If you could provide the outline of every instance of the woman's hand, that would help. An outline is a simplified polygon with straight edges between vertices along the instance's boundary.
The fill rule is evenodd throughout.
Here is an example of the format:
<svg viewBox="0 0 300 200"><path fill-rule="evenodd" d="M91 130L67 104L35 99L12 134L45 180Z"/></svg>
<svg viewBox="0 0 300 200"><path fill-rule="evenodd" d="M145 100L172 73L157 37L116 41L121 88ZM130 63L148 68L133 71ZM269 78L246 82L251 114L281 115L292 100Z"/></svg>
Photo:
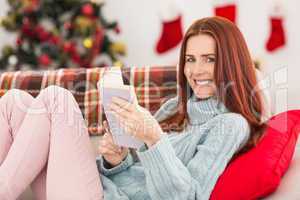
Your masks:
<svg viewBox="0 0 300 200"><path fill-rule="evenodd" d="M129 151L128 152L128 148L124 147L120 147L113 142L112 136L111 132L110 132L106 121L104 121L103 126L105 130L105 132L101 139L100 140L98 149L100 154L104 157L105 161L111 165L113 167L119 165L122 161L127 155Z"/></svg>
<svg viewBox="0 0 300 200"><path fill-rule="evenodd" d="M121 124L127 133L140 140L146 143L148 147L149 147L156 143L160 139L161 133L163 133L161 128L159 124L149 111L138 105L137 102L131 103L123 99L117 97L113 97L110 105L110 109L115 116Z"/></svg>

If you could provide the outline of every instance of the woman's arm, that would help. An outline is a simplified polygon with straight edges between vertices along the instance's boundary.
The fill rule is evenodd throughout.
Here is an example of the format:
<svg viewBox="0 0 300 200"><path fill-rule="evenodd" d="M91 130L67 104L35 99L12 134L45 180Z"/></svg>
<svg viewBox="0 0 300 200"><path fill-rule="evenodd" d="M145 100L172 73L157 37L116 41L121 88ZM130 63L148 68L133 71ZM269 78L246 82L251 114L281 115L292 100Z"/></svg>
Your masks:
<svg viewBox="0 0 300 200"><path fill-rule="evenodd" d="M176 113L177 109L178 100L178 96L174 97L169 99L155 112L153 116L157 121L161 121L172 115Z"/></svg>
<svg viewBox="0 0 300 200"><path fill-rule="evenodd" d="M209 199L210 195L217 180L234 154L247 140L249 136L249 127L247 122L244 118L237 114L224 114L217 124L210 130L204 143L197 145L197 152L187 165L186 167L176 155L174 150L166 135L162 137L158 142L147 150L143 151L136 151L145 170L147 188L152 198L158 200L196 200Z"/></svg>

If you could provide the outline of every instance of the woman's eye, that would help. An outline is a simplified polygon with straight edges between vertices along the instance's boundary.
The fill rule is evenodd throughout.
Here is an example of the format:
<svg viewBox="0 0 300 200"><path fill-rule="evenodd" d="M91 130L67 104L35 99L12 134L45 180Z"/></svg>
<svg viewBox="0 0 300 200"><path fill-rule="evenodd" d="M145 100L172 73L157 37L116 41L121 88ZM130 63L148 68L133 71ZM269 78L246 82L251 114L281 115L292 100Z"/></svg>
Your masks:
<svg viewBox="0 0 300 200"><path fill-rule="evenodd" d="M195 60L192 58L186 58L186 62L193 62Z"/></svg>
<svg viewBox="0 0 300 200"><path fill-rule="evenodd" d="M209 57L208 56L206 61L209 63L215 62L215 58Z"/></svg>

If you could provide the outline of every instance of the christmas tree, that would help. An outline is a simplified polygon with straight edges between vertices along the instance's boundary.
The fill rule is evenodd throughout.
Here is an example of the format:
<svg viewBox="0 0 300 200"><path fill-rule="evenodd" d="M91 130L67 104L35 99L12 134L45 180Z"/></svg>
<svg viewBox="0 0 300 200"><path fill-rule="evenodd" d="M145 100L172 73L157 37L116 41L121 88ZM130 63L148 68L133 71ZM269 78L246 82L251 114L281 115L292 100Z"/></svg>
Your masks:
<svg viewBox="0 0 300 200"><path fill-rule="evenodd" d="M125 45L120 42L115 42L110 38L109 34L119 34L120 30L117 22L108 22L103 16L103 9L104 4L103 0L8 0L10 9L5 17L1 19L1 24L4 29L8 31L17 33L16 44L3 46L2 55L0 59L0 68L3 70L11 69L15 70L26 69L50 69L72 67L102 67L108 65L122 65L120 59L126 52Z"/></svg>

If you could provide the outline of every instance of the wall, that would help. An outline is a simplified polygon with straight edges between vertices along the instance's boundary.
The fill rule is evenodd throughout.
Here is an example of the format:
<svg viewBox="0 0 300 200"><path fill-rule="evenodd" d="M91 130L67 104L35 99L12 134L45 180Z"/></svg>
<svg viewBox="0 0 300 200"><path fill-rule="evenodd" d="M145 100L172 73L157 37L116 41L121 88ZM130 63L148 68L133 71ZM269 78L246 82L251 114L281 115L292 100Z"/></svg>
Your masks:
<svg viewBox="0 0 300 200"><path fill-rule="evenodd" d="M269 34L269 25L268 16L273 0L237 0L239 12L238 17L238 24L247 41L253 58L261 60L266 79L272 92L273 108L273 112L278 112L288 109L300 108L300 86L298 79L300 72L300 68L297 55L300 50L300 27L298 24L300 2L296 0L281 0L284 7L286 33L288 41L288 46L272 54L266 52L264 46ZM127 66L159 65L165 65L176 64L178 59L179 47L161 56L156 54L154 50L155 44L159 37L161 29L161 20L158 14L160 0L106 0L106 5L104 9L104 14L109 19L114 19L118 21L122 30L122 34L118 36L112 35L114 37L125 42L128 47L128 55L124 60ZM182 9L184 24L185 31L195 19L213 15L213 0L180 0L184 5ZM0 29L0 36L1 40L0 47L7 41L12 40L11 35L4 33ZM1 4L0 11L0 16L5 15L6 5L6 0L0 0Z"/></svg>
<svg viewBox="0 0 300 200"><path fill-rule="evenodd" d="M16 34L7 33L9 32L4 31L2 27L0 27L0 48L2 51L2 47L6 44L9 43L13 43L14 41L15 36L14 35ZM6 13L8 9L9 8L6 0L0 0L0 18L7 15L6 14Z"/></svg>

